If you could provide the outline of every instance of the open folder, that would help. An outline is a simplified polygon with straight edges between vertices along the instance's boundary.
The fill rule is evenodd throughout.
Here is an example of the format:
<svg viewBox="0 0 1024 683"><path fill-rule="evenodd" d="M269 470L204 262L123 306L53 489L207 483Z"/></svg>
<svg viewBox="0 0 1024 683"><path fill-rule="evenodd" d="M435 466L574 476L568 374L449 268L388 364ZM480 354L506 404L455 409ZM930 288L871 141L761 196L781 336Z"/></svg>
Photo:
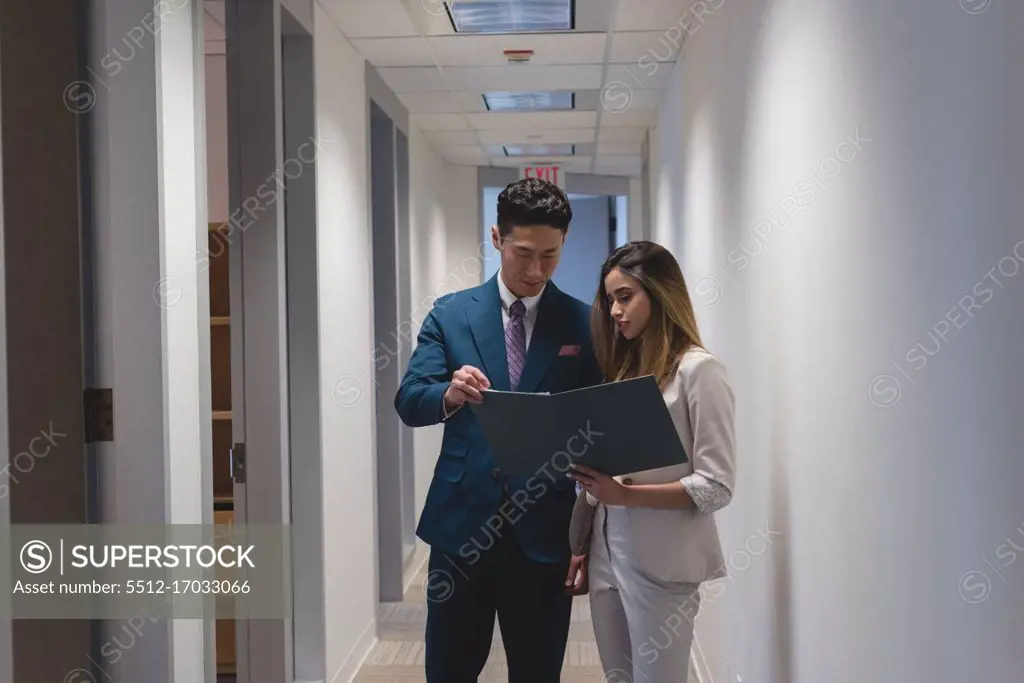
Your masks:
<svg viewBox="0 0 1024 683"><path fill-rule="evenodd" d="M552 394L521 393L484 390L482 403L471 406L491 448L498 466L510 475L531 477L545 472L553 476L566 473L570 463L578 463L610 475L615 476L685 463L687 457L654 376L648 376Z"/></svg>

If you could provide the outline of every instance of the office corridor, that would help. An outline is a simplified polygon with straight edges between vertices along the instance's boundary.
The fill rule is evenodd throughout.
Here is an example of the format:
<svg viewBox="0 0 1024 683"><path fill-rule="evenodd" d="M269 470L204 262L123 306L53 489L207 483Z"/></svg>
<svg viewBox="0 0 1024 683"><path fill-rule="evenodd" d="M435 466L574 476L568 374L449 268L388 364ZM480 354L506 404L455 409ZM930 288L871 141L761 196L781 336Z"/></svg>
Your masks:
<svg viewBox="0 0 1024 683"><path fill-rule="evenodd" d="M424 681L424 647L423 638L427 606L423 588L426 577L425 563L407 591L403 603L382 603L379 639L352 683L410 683ZM584 596L575 599L565 662L561 679L562 683L597 683L603 679L593 632L588 599ZM499 630L496 622L490 657L478 683L495 683L507 681L507 668Z"/></svg>
<svg viewBox="0 0 1024 683"><path fill-rule="evenodd" d="M0 627L0 683L410 683L425 680L426 542L455 548L517 511L487 508L509 467L488 455L481 420L438 410L459 368L478 367L495 389L557 394L582 384L594 339L607 351L600 375L626 377L673 344L665 331L683 321L728 374L735 436L728 468L707 465L714 448L692 446L686 456L701 479L729 478L729 504L697 532L700 502L673 482L623 482L636 563L665 578L726 575L704 583L689 663L672 658L672 674L628 683L1024 683L1024 370L1019 351L1024 333L1024 79L1023 0L15 0L0 4L0 160L0 527L6 530L11 597ZM229 528L253 542L215 568L239 572L239 580L209 582L211 609L184 580L160 602L136 589L191 567L149 558L158 538L203 526L221 544ZM627 243L657 243L676 261L685 286L644 288L643 277L601 271L609 255ZM605 683L586 596L574 599L561 683ZM547 283L582 303L552 309L531 296L514 328L510 287L449 298L488 282L507 263L523 268L519 294ZM725 430L694 426L713 413L706 382L690 378L664 394L696 443ZM627 456L652 454L629 406L578 417L581 438L609 434L590 417L602 414L637 443L607 439ZM523 178L548 180L559 199L539 216L501 193ZM65 578L65 540L112 561ZM497 622L480 683L509 680ZM512 409L505 424L547 443L541 421ZM614 327L610 307L624 291L641 312ZM93 596L56 589L61 579L105 588ZM418 400L395 401L411 365ZM40 533L69 535L43 559ZM555 468L577 455L575 425ZM136 567L139 526L145 526L146 566ZM700 563L674 533L715 558ZM551 639L536 627L530 659ZM557 537L530 530L538 547ZM648 305L667 290L678 302Z"/></svg>

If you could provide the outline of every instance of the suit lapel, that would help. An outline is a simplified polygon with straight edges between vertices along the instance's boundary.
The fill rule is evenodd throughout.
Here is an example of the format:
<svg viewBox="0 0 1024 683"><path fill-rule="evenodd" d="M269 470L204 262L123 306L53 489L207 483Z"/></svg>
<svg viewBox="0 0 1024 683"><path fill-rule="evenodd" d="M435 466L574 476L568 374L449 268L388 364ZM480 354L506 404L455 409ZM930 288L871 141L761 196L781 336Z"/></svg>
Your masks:
<svg viewBox="0 0 1024 683"><path fill-rule="evenodd" d="M558 353L561 339L560 292L550 280L539 303L536 323L531 337L523 371L518 388L519 392L533 392L537 390Z"/></svg>
<svg viewBox="0 0 1024 683"><path fill-rule="evenodd" d="M483 286L474 306L467 309L467 317L477 350L484 365L482 369L490 382L491 388L502 391L508 391L510 387L505 346L502 305L495 275Z"/></svg>

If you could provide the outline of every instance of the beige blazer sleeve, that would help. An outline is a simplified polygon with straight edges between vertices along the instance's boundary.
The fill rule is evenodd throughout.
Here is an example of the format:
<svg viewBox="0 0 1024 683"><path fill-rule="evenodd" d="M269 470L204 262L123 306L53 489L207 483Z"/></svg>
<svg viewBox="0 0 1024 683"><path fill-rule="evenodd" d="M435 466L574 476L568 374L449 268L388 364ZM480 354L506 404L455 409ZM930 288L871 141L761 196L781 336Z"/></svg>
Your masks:
<svg viewBox="0 0 1024 683"><path fill-rule="evenodd" d="M702 349L691 349L684 354L675 375L662 392L670 414L688 458L688 462L680 465L629 474L617 479L632 484L663 484L680 480L692 496L699 486L723 496L717 503L692 509L659 509L636 507L625 508L629 522L632 547L636 559L649 575L665 581L700 582L727 575L714 512L730 500L736 483L735 399L726 367L717 357Z"/></svg>
<svg viewBox="0 0 1024 683"><path fill-rule="evenodd" d="M691 444L687 452L692 460L693 474L720 485L730 500L734 489L736 465L735 398L726 367L718 358L705 352L693 352L693 358L684 357L679 373L682 394L677 409L687 411L690 430Z"/></svg>

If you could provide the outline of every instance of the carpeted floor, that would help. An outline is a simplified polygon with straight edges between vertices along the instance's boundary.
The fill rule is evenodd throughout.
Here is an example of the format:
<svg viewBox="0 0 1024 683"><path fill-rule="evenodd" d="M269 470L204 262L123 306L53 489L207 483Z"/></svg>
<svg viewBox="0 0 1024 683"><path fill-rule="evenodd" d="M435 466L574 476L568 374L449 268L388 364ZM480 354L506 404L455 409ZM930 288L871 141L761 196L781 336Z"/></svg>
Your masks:
<svg viewBox="0 0 1024 683"><path fill-rule="evenodd" d="M352 683L415 683L424 681L424 645L423 641L426 613L426 601L422 587L427 574L423 571L412 583L402 603L387 603L383 605L379 641ZM588 599L584 596L575 598L568 645L561 683L601 683L603 679L593 633ZM478 683L504 683L507 679L507 669L499 631L496 623L490 658Z"/></svg>

